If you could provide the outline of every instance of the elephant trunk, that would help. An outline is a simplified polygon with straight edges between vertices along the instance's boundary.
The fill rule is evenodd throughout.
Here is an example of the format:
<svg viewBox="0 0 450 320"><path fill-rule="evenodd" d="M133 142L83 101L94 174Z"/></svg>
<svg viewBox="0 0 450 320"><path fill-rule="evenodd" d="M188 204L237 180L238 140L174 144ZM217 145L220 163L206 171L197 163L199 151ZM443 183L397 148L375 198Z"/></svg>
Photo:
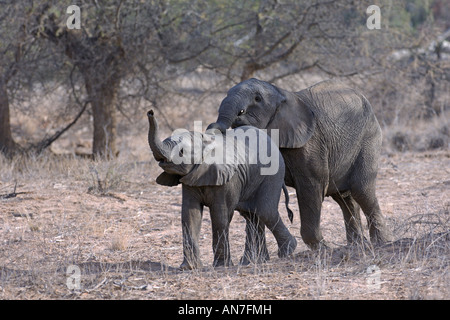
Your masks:
<svg viewBox="0 0 450 320"><path fill-rule="evenodd" d="M217 122L213 123L210 124L207 128L207 130L212 130L216 129L220 131L223 134L225 134L226 129L230 127L230 125L227 125L222 122L221 123L218 119Z"/></svg>
<svg viewBox="0 0 450 320"><path fill-rule="evenodd" d="M158 131L158 124L155 118L154 119L154 114L153 110L149 110L147 114L149 122L148 141L150 147L153 153L153 155L156 161L165 161L169 159L170 151L168 147L163 144L159 138Z"/></svg>
<svg viewBox="0 0 450 320"><path fill-rule="evenodd" d="M207 130L212 129L217 129L223 133L225 133L226 129L230 128L232 124L236 117L237 116L234 115L238 113L234 111L239 107L236 107L236 102L232 101L230 97L226 97L222 102L219 109L219 115L216 122L215 123L211 123L207 128Z"/></svg>

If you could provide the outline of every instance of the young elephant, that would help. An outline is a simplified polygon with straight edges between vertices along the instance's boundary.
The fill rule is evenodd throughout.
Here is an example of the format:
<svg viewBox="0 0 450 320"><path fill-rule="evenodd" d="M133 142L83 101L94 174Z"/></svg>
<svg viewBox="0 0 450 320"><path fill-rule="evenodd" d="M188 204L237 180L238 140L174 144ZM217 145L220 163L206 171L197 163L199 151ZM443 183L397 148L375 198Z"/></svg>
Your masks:
<svg viewBox="0 0 450 320"><path fill-rule="evenodd" d="M157 177L156 182L161 185L172 186L182 183L182 217L184 258L181 269L190 269L202 267L198 243L202 217L203 205L210 208L213 238L214 266L231 266L229 239L229 226L235 209L246 219L246 240L244 254L241 260L241 264L264 262L269 259L265 238L265 225L272 232L278 242L278 257L286 257L295 250L297 243L280 218L278 211L278 205L282 187L288 200L288 195L284 183L285 165L277 147L264 132L253 127L242 127L238 129L244 138L231 134L212 134L186 131L168 138L161 142L158 137L158 126L152 110L147 113L149 124L148 141L154 157L164 172ZM259 149L268 151L270 147L270 168L267 160L258 153ZM288 209L289 217L292 222L292 212ZM234 129L229 133L236 133Z"/></svg>

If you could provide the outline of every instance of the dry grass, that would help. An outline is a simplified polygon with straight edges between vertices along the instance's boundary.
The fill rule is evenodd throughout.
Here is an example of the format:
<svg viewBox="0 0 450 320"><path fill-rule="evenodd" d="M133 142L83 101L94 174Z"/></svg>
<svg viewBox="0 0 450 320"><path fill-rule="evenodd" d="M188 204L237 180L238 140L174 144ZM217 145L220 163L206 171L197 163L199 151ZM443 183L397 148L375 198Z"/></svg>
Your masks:
<svg viewBox="0 0 450 320"><path fill-rule="evenodd" d="M268 231L267 242L271 260L265 264L212 269L211 227L208 209L204 214L200 246L204 269L181 273L177 268L182 261L181 208L181 187L171 188L155 185L155 178L161 171L152 159L146 140L147 124L145 113L149 105L131 106L127 111L131 121L119 115L118 124L118 147L121 151L119 159L106 162L46 154L36 158L20 159L9 162L0 156L0 299L450 299L449 252L450 163L448 110L438 118L418 123L414 113L389 127L384 127L384 152L379 173L377 192L382 210L394 235L394 242L372 250L346 246L342 214L337 204L327 198L323 204L322 225L324 236L333 248L319 253L309 251L300 238L298 208L294 190L290 189L294 223L289 224L283 202L279 206L282 218L300 243L291 259L277 259L277 244ZM193 120L202 119L204 126L216 119L218 106L225 93L218 84L217 93L173 95L160 103L162 137L171 134L167 126L192 128ZM18 142L26 145L28 137L39 137L61 127L68 119L60 119L60 124L45 117L53 104L45 100L33 102L33 117L18 109L12 109L13 134ZM70 131L52 145L53 152L89 152L91 148L92 121L86 113ZM244 250L245 220L236 213L231 225L230 244L233 261L236 265ZM311 74L291 82L279 81L278 85L284 89L298 90L321 80ZM179 85L187 90L211 87L211 79L186 77ZM81 271L80 288L75 290L68 288L67 268L74 265ZM381 273L369 273L376 265ZM55 99L65 95L55 92ZM410 105L392 104L396 108ZM380 279L373 285L374 275Z"/></svg>
<svg viewBox="0 0 450 320"><path fill-rule="evenodd" d="M392 125L384 129L384 147L387 151L396 152L414 151L423 152L432 150L447 149L450 147L450 111L446 111L439 116L423 121L417 121L417 119L411 119L401 124Z"/></svg>
<svg viewBox="0 0 450 320"><path fill-rule="evenodd" d="M182 242L180 217L181 187L167 188L156 185L154 180L159 171L149 157L143 160L122 155L118 160L103 162L49 155L10 162L0 159L0 299L374 299L450 299L449 256L450 233L449 220L450 154L446 151L383 155L378 184L378 195L383 210L396 241L381 248L369 250L358 247L346 248L342 215L336 204L328 199L324 202L322 221L324 236L332 244L332 249L317 253L309 251L300 239L298 209L295 196L291 196L291 207L295 212L294 224L289 225L284 205L280 202L280 213L299 243L293 258L278 260L276 243L271 233L266 234L271 260L266 264L215 269L211 267L212 259L210 217L206 209L200 243L204 269L186 272L176 270L182 259ZM237 214L232 222L230 240L233 262L237 263L243 251L244 219ZM77 265L81 270L80 289L70 290L67 285L68 276L65 271L69 265ZM371 285L368 268L375 265L380 269L378 286Z"/></svg>

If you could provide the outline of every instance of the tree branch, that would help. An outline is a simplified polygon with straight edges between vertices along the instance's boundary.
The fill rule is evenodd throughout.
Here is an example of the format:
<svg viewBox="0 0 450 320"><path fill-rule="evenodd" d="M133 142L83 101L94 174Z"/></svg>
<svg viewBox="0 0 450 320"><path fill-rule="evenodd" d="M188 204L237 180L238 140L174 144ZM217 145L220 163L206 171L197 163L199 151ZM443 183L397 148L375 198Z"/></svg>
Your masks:
<svg viewBox="0 0 450 320"><path fill-rule="evenodd" d="M86 101L83 106L82 108L73 121L68 124L67 126L60 130L59 130L54 134L50 137L44 140L37 144L38 145L33 147L30 149L35 149L37 154L39 154L48 147L55 141L64 133L72 127L79 119L86 109L88 104L90 103L90 101Z"/></svg>
<svg viewBox="0 0 450 320"><path fill-rule="evenodd" d="M316 67L325 73L332 76L339 77L348 77L353 76L359 74L359 72L357 71L355 71L347 73L337 73L333 71L327 69L318 63L316 63Z"/></svg>

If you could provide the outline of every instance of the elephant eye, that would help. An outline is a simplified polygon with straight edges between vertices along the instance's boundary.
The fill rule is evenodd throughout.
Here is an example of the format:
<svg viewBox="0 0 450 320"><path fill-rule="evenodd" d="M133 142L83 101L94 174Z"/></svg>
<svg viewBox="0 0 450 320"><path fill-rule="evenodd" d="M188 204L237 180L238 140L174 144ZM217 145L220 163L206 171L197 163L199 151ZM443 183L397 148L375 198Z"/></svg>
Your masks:
<svg viewBox="0 0 450 320"><path fill-rule="evenodd" d="M257 95L256 97L255 95L255 101L257 102L261 102L262 100L261 96Z"/></svg>
<svg viewBox="0 0 450 320"><path fill-rule="evenodd" d="M239 116L245 113L245 110L243 109L241 109L238 114L238 116Z"/></svg>

